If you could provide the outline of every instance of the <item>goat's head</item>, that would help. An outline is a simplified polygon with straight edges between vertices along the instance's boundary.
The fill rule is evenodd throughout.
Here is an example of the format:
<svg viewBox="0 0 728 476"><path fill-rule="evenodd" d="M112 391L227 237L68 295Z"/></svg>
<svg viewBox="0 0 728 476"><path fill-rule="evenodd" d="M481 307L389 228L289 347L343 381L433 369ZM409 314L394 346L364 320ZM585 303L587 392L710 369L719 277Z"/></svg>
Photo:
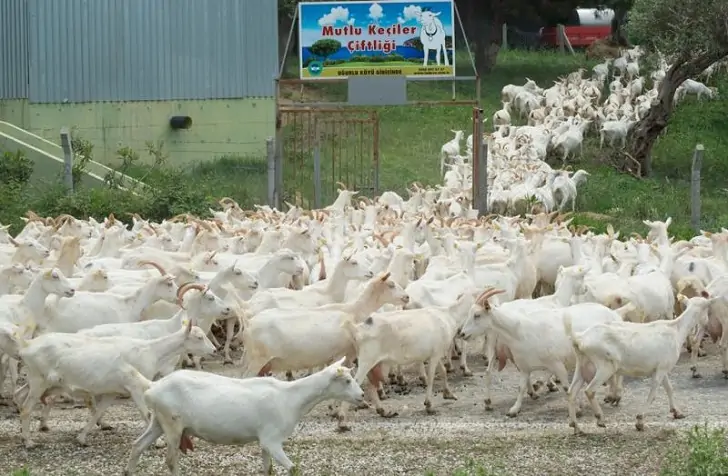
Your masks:
<svg viewBox="0 0 728 476"><path fill-rule="evenodd" d="M436 18L442 13L440 12L435 12L428 10L423 10L419 15L419 21L422 25L427 26L431 26L434 22Z"/></svg>
<svg viewBox="0 0 728 476"><path fill-rule="evenodd" d="M489 322L490 312L498 303L496 298L491 303L491 299L499 294L505 293L505 291L492 288L487 288L475 301L470 310L468 316L459 333L460 338L467 340L485 334L489 328Z"/></svg>
<svg viewBox="0 0 728 476"><path fill-rule="evenodd" d="M235 289L254 290L258 289L259 284L255 276L248 272L243 270L239 267L236 266L236 261L225 271L229 274L228 280L233 286Z"/></svg>
<svg viewBox="0 0 728 476"><path fill-rule="evenodd" d="M215 318L228 317L232 314L232 310L227 304L204 285L197 283L186 283L179 287L176 294L176 303L185 310L184 297L189 291L194 290L199 291L190 296L187 301L187 307L193 318L201 320Z"/></svg>
<svg viewBox="0 0 728 476"><path fill-rule="evenodd" d="M17 262L25 263L30 261L40 263L50 256L50 250L35 239L27 238L19 240L16 240L10 236L9 241L16 249L14 260Z"/></svg>
<svg viewBox="0 0 728 476"><path fill-rule="evenodd" d="M47 294L55 294L64 297L73 297L75 294L75 289L71 283L58 268L52 268L41 272L34 280L32 285L40 279L42 287Z"/></svg>

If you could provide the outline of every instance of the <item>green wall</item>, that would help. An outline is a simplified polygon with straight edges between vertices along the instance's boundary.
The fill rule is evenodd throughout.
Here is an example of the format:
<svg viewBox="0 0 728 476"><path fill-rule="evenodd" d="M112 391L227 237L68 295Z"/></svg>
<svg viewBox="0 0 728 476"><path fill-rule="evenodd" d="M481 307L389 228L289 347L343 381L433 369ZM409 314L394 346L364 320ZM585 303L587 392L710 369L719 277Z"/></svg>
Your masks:
<svg viewBox="0 0 728 476"><path fill-rule="evenodd" d="M273 98L248 99L123 102L51 104L33 104L25 100L0 100L0 121L7 121L52 141L58 143L60 128L65 125L77 128L78 134L95 145L95 161L112 165L117 165L116 151L122 147L130 147L139 152L143 160L151 160L146 152L145 142L163 140L169 156L169 164L176 165L204 160L227 154L265 156L265 139L275 134L275 102ZM168 120L175 115L186 115L192 118L192 127L187 130L171 130Z"/></svg>

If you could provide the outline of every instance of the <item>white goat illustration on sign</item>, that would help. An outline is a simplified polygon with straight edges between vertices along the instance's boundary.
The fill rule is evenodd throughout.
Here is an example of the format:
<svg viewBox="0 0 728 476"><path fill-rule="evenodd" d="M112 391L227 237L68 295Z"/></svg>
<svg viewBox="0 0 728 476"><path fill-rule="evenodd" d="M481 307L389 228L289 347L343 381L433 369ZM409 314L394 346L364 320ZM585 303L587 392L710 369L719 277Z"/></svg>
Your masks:
<svg viewBox="0 0 728 476"><path fill-rule="evenodd" d="M423 10L419 16L419 21L422 26L420 33L420 40L423 46L424 57L423 66L428 66L429 50L436 50L436 64L441 66L441 52L444 56L444 65L449 67L449 58L447 53L445 40L446 38L445 31L442 22L437 18L442 12L435 13L428 10Z"/></svg>

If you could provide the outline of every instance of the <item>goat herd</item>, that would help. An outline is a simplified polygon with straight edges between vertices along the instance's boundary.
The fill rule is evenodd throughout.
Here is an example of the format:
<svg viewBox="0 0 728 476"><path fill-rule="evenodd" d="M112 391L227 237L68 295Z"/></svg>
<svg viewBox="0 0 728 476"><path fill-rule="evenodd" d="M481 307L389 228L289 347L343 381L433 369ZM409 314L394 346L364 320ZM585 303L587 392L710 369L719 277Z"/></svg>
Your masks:
<svg viewBox="0 0 728 476"><path fill-rule="evenodd" d="M600 427L605 425L595 391L608 384L605 401L617 407L623 394L623 376L653 377L646 405L653 401L658 386L665 388L673 418L682 418L668 375L686 345L695 377L704 334L720 340L724 374L728 376L728 346L724 345L728 323L728 230L675 242L667 235L670 221L645 221L649 234L622 239L610 226L606 235L572 227L564 208L575 199L579 174L551 170L544 160L550 148L563 148L565 156L577 150L592 120L601 123L601 136L618 139L656 94L656 88L643 93L636 48L613 63L629 80L615 79L605 105L596 106L607 71L597 66L594 79L583 80L579 71L545 91L533 84L504 87L505 107L492 118L499 131L489 136L490 205L499 213L482 218L470 207L468 158L450 145L442 146L449 166L444 185L429 189L413 183L408 200L389 190L371 202L342 187L334 204L317 211L290 206L286 213L264 206L248 212L226 197L208 221L185 214L156 224L134 215L130 228L111 215L100 222L69 217L43 218L29 211L24 229L13 238L4 227L0 239L0 386L9 375L25 447L32 448L31 419L34 408L41 404L40 429L46 431L54 399L81 400L92 411L76 440L84 446L92 429L107 426L103 415L119 396L130 397L148 428L133 442L125 474L134 473L141 454L152 445L166 446L168 470L178 475L180 453L193 450L193 437L219 444L261 443L264 471L271 471L273 459L291 473L295 467L281 446L307 412L322 400L340 400L334 411L340 430L352 428L347 406L374 407L379 415L392 418L397 412L382 405L388 379L406 386L411 365L426 386L425 411L433 414L433 381L440 369L444 399L456 399L447 382L454 358L465 376L471 376L467 356L481 350L489 362L482 391L487 409L491 406L491 374L512 362L520 375L519 392L507 416L516 417L525 395L539 391L530 379L533 371L547 371L550 391L560 386L568 396L568 421L577 433L582 389ZM242 347L237 379L203 371L201 359L219 350L229 364L233 345ZM511 105L532 124L509 128ZM532 195L538 198L536 209L522 210ZM635 416L638 431L644 428L643 411ZM197 370L175 370L184 362ZM504 215L526 211L525 218ZM265 375L286 373L286 380ZM294 371L309 374L294 380Z"/></svg>

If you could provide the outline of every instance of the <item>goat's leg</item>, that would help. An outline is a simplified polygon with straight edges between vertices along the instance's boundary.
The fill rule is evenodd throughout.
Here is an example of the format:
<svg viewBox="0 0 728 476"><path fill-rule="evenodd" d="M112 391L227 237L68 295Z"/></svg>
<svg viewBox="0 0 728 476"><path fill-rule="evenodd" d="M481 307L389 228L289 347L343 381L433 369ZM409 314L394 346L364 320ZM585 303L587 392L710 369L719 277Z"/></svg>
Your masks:
<svg viewBox="0 0 728 476"><path fill-rule="evenodd" d="M126 476L130 476L134 473L140 457L142 453L155 443L164 433L162 428L154 415L153 415L144 433L141 435L134 441L128 462L123 474Z"/></svg>
<svg viewBox="0 0 728 476"><path fill-rule="evenodd" d="M115 397L112 395L101 395L96 401L94 408L90 409L90 414L86 425L77 437L77 441L80 445L85 446L87 445L87 437L89 432L95 427L97 423L109 407L113 404Z"/></svg>
<svg viewBox="0 0 728 476"><path fill-rule="evenodd" d="M264 441L259 442L261 446L268 455L268 466L266 469L265 458L264 454L264 474L273 474L272 469L270 466L270 456L279 464L284 467L288 475L294 474L294 469L295 465L290 460L285 453L280 442Z"/></svg>
<svg viewBox="0 0 728 476"><path fill-rule="evenodd" d="M577 435L582 433L578 426L577 419L576 400L575 402L576 397L583 386L585 382L581 372L581 366L579 361L577 360L576 368L570 385L567 393L568 395L568 404L569 426L574 428L574 434Z"/></svg>
<svg viewBox="0 0 728 476"><path fill-rule="evenodd" d="M603 420L603 412L596 398L596 390L613 376L615 372L612 368L611 364L604 362L592 362L596 369L595 374L587 386L584 391L596 418L597 422L595 423L600 427L605 427Z"/></svg>
<svg viewBox="0 0 728 476"><path fill-rule="evenodd" d="M213 344L217 350L218 348L219 350L220 345L219 341L217 339L211 329L207 336Z"/></svg>
<svg viewBox="0 0 728 476"><path fill-rule="evenodd" d="M646 400L640 412L636 416L636 422L635 426L638 431L644 431L644 416L645 412L649 406L653 403L656 393L658 387L666 377L666 373L657 371L653 376L650 386L650 390ZM672 401L671 406L672 408Z"/></svg>
<svg viewBox="0 0 728 476"><path fill-rule="evenodd" d="M669 408L670 413L672 414L674 419L681 419L685 417L685 415L677 409L674 400L674 393L673 388L668 376L666 374L662 381L663 388L665 389L668 398Z"/></svg>
<svg viewBox="0 0 728 476"><path fill-rule="evenodd" d="M432 407L432 401L431 403L433 389L434 379L436 369L438 365L442 365L441 359L433 357L428 361L427 372L427 383L426 396L424 402L425 409L427 414L434 414L435 410Z"/></svg>
<svg viewBox="0 0 728 476"><path fill-rule="evenodd" d="M226 338L224 348L224 364L233 364L233 361L230 355L230 347L234 336L233 336L235 325L237 321L236 317L230 318L225 320L226 326Z"/></svg>
<svg viewBox="0 0 728 476"><path fill-rule="evenodd" d="M457 398L452 392L448 382L446 369L445 369L441 359L438 359L438 367L439 367L443 377L443 398L449 400L457 400Z"/></svg>
<svg viewBox="0 0 728 476"><path fill-rule="evenodd" d="M721 323L722 325L722 333L721 337L719 341L719 347L721 354L722 365L723 369L722 371L724 378L728 379L728 327L725 323Z"/></svg>
<svg viewBox="0 0 728 476"><path fill-rule="evenodd" d="M45 382L39 379L33 379L28 385L29 390L20 410L21 429L21 433L26 449L30 449L36 446L30 436L30 428L32 413L32 411L36 404L41 398L48 387Z"/></svg>
<svg viewBox="0 0 728 476"><path fill-rule="evenodd" d="M464 377L469 377L473 375L473 372L468 368L467 361L467 341L461 341L461 351L459 361L461 371L462 369Z"/></svg>
<svg viewBox="0 0 728 476"><path fill-rule="evenodd" d="M506 414L512 418L517 416L521 409L523 399L526 394L528 389L531 388L530 377L530 371L520 370L520 379L519 392L516 401Z"/></svg>
<svg viewBox="0 0 728 476"><path fill-rule="evenodd" d="M695 378L702 378L701 374L698 372L697 363L700 345L701 343L699 336L697 339L693 336L698 336L702 335L703 331L702 326L699 326L697 334L692 335L688 334L688 340L690 343L690 349L691 357L690 357L692 377Z"/></svg>

